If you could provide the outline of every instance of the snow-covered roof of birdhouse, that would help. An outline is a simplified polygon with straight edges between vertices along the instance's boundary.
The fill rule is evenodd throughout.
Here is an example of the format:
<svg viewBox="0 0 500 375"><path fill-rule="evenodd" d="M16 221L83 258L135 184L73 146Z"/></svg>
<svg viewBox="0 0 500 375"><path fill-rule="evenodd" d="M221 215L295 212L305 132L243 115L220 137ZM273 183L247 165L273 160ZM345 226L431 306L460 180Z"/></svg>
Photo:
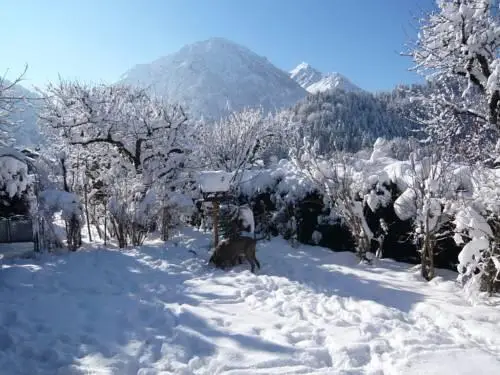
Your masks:
<svg viewBox="0 0 500 375"><path fill-rule="evenodd" d="M229 191L232 178L234 174L223 171L202 171L199 176L199 185L202 192L206 193L210 193L225 192Z"/></svg>

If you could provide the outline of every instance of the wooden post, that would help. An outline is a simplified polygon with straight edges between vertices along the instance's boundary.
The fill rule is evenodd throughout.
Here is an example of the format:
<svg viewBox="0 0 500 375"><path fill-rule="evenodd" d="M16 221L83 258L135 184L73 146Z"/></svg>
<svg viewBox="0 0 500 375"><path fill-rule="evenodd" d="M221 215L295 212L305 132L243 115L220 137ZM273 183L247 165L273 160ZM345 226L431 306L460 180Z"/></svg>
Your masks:
<svg viewBox="0 0 500 375"><path fill-rule="evenodd" d="M213 223L214 243L214 248L218 245L219 237L219 215L220 205L218 201L214 199L213 204L212 214L213 218Z"/></svg>

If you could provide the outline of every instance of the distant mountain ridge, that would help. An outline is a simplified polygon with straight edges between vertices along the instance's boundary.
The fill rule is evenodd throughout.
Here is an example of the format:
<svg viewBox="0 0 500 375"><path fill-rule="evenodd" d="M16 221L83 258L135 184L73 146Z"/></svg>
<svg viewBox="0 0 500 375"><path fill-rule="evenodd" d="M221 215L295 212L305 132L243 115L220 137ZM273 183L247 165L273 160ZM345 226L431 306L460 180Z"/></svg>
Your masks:
<svg viewBox="0 0 500 375"><path fill-rule="evenodd" d="M151 92L164 98L169 102L183 104L191 116L195 118L203 117L210 119L216 119L232 111L250 107L262 106L266 110L271 111L293 105L309 93L289 77L287 73L276 67L265 58L256 54L247 48L223 38L212 38L207 40L184 46L177 52L158 59L148 64L136 65L122 76L121 82L146 88Z"/></svg>
<svg viewBox="0 0 500 375"><path fill-rule="evenodd" d="M295 80L298 84L309 92L314 94L320 92L330 91L336 89L341 89L345 91L359 92L363 90L354 84L346 77L339 73L330 73L324 74L315 69L307 63L303 62L289 72L291 79Z"/></svg>

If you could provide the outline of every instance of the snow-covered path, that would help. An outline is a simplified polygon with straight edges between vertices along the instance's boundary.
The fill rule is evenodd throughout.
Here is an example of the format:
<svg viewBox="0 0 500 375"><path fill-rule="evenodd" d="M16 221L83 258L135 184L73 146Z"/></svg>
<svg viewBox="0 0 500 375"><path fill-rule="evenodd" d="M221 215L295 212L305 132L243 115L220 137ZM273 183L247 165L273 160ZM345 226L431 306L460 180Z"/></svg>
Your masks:
<svg viewBox="0 0 500 375"><path fill-rule="evenodd" d="M374 266L357 265L353 254L308 247L292 248L284 241L260 242L257 255L264 268L254 276L245 265L227 272L206 266L208 236L188 230L166 246L155 242L136 250L89 250L61 256L45 256L38 260L15 260L3 265L0 276L0 374L7 374L320 374L500 374L500 305L471 307L462 297L453 282L438 278L429 284L424 282L405 264L383 261ZM198 256L188 253L187 248L197 250Z"/></svg>

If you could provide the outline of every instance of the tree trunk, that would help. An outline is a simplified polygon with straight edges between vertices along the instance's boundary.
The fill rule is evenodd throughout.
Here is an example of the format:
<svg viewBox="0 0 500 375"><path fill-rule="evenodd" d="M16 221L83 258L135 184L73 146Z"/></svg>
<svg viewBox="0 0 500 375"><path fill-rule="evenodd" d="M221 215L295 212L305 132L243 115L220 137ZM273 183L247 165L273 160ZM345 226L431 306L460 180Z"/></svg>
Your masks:
<svg viewBox="0 0 500 375"><path fill-rule="evenodd" d="M92 242L92 238L90 224L90 220L88 206L88 199L87 188L87 184L85 184L84 187L84 202L85 208L86 222L87 224L89 241Z"/></svg>
<svg viewBox="0 0 500 375"><path fill-rule="evenodd" d="M165 206L162 210L162 230L161 228L162 234L162 240L164 241L168 241L169 237L169 233L170 217L168 210Z"/></svg>
<svg viewBox="0 0 500 375"><path fill-rule="evenodd" d="M76 251L81 245L81 238L80 223L76 215L72 215L72 216L67 224L67 242L69 250L74 251Z"/></svg>
<svg viewBox="0 0 500 375"><path fill-rule="evenodd" d="M69 220L69 222L66 222L66 226L67 244L70 251L76 251L80 247L82 242L81 237L81 228L80 221L76 214L73 214ZM67 169L65 165L65 159L61 158L60 160L62 168L63 177L63 181L64 191L70 192L70 190L67 179Z"/></svg>
<svg viewBox="0 0 500 375"><path fill-rule="evenodd" d="M428 281L432 280L434 277L434 267L433 246L433 242L431 238L432 234L426 232L424 239L423 247L421 253L421 274L424 279Z"/></svg>

